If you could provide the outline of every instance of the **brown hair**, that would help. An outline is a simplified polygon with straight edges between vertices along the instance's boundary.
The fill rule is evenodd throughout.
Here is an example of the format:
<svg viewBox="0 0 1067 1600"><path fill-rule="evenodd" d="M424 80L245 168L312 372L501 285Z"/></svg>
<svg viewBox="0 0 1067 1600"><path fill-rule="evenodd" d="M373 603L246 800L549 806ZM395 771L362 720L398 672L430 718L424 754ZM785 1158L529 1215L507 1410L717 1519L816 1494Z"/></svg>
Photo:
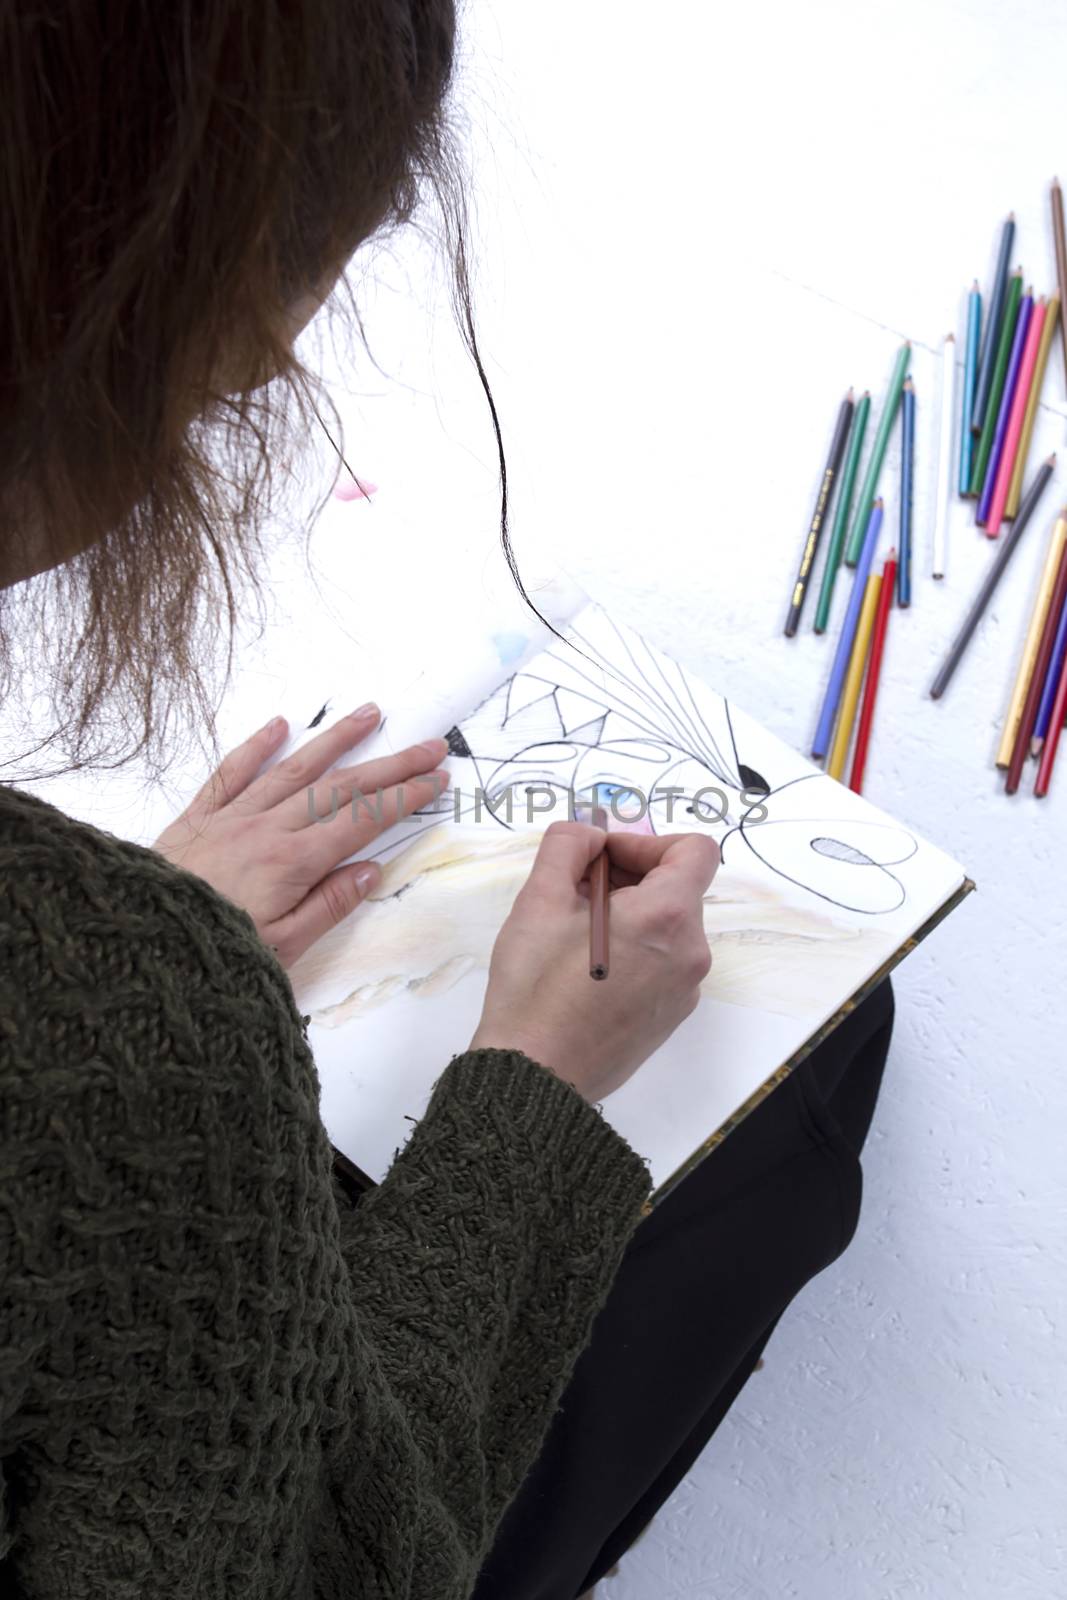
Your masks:
<svg viewBox="0 0 1067 1600"><path fill-rule="evenodd" d="M302 440L323 421L315 378L293 354L283 308L340 272L361 241L407 224L421 207L424 183L439 199L453 271L452 304L488 398L500 456L503 544L509 561L506 473L498 419L474 337L467 266L463 176L446 113L456 33L452 0L141 0L37 0L0 11L0 439L1 573L40 573L0 593L0 688L9 707L26 677L49 697L53 726L44 730L27 715L28 754L60 749L67 771L90 764L116 767L138 754L156 774L170 764L174 721L184 711L207 732L215 759L214 715L232 668L233 625L255 597L263 528L279 484L292 479ZM215 696L206 669L217 664L220 627L227 642L225 680Z"/></svg>

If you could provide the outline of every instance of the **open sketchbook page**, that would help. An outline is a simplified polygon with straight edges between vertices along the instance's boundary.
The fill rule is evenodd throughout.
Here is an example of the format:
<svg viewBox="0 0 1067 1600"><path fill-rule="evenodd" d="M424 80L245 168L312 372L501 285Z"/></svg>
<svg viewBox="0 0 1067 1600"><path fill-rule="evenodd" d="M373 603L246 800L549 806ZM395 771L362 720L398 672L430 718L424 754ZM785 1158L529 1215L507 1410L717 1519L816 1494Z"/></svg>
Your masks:
<svg viewBox="0 0 1067 1600"><path fill-rule="evenodd" d="M956 862L829 777L595 604L574 613L566 638L525 657L452 729L449 794L388 837L382 886L360 912L317 943L290 972L297 1001L307 1014L322 1085L322 1114L332 1142L376 1182L383 1177L451 1056L465 1048L477 1024L493 940L531 864L542 828L568 815L569 796L597 794L614 811L610 825L664 833L706 828L722 847L722 865L705 898L705 924L714 959L699 1008L637 1073L602 1104L605 1117L649 1163L656 1193L766 1084L968 884Z"/></svg>

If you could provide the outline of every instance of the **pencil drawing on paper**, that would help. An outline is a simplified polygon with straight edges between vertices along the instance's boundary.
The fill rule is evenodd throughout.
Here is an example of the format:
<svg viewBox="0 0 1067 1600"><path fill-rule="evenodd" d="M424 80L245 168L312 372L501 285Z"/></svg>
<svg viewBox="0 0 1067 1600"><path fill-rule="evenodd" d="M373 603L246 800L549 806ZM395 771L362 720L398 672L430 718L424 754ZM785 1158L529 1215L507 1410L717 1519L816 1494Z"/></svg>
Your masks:
<svg viewBox="0 0 1067 1600"><path fill-rule="evenodd" d="M705 900L705 924L716 960L707 986L716 997L805 1016L828 988L840 990L883 941L876 922L905 904L906 891L896 871L919 847L914 839L730 708L729 702L595 605L588 605L568 628L574 649L558 640L509 678L447 734L454 794L408 822L406 847L383 863L383 884L362 910L315 946L292 973L316 1021L333 1026L398 992L436 994L488 960L495 935L528 872L542 827L568 815L567 796L595 796L614 813L608 826L660 834L706 828L721 846L722 864Z"/></svg>

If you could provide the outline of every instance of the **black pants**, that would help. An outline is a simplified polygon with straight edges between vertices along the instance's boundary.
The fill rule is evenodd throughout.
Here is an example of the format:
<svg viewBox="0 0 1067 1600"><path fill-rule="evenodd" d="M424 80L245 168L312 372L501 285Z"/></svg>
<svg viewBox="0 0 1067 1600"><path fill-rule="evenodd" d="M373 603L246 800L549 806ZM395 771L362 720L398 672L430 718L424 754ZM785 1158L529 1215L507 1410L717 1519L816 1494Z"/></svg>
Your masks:
<svg viewBox="0 0 1067 1600"><path fill-rule="evenodd" d="M543 1450L507 1512L470 1600L572 1600L606 1573L635 1540L699 1456L751 1373L778 1319L798 1291L845 1250L857 1226L861 1195L860 1155L875 1107L892 1029L894 997L888 980L639 1225L551 1425Z"/></svg>

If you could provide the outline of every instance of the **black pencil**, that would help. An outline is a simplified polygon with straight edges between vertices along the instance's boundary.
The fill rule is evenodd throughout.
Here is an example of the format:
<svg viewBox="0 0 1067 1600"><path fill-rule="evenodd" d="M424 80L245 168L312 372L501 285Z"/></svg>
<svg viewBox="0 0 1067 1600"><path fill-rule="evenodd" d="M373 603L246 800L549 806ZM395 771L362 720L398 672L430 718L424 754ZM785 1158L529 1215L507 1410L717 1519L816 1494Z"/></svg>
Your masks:
<svg viewBox="0 0 1067 1600"><path fill-rule="evenodd" d="M822 531L843 461L854 411L853 392L851 387L842 403L815 507L803 550L797 578L793 588L789 611L784 631L786 637L792 637L796 634Z"/></svg>
<svg viewBox="0 0 1067 1600"><path fill-rule="evenodd" d="M1040 497L1048 483L1054 469L1056 458L1053 453L1042 465L1030 488L1021 503L1010 532L1002 541L988 573L930 690L931 697L937 699L944 693L975 630L999 582Z"/></svg>
<svg viewBox="0 0 1067 1600"><path fill-rule="evenodd" d="M982 337L981 352L970 427L973 434L980 435L983 429L992 383L1006 294L1010 254L1015 232L1014 213L1010 213L1003 227L999 254Z"/></svg>

